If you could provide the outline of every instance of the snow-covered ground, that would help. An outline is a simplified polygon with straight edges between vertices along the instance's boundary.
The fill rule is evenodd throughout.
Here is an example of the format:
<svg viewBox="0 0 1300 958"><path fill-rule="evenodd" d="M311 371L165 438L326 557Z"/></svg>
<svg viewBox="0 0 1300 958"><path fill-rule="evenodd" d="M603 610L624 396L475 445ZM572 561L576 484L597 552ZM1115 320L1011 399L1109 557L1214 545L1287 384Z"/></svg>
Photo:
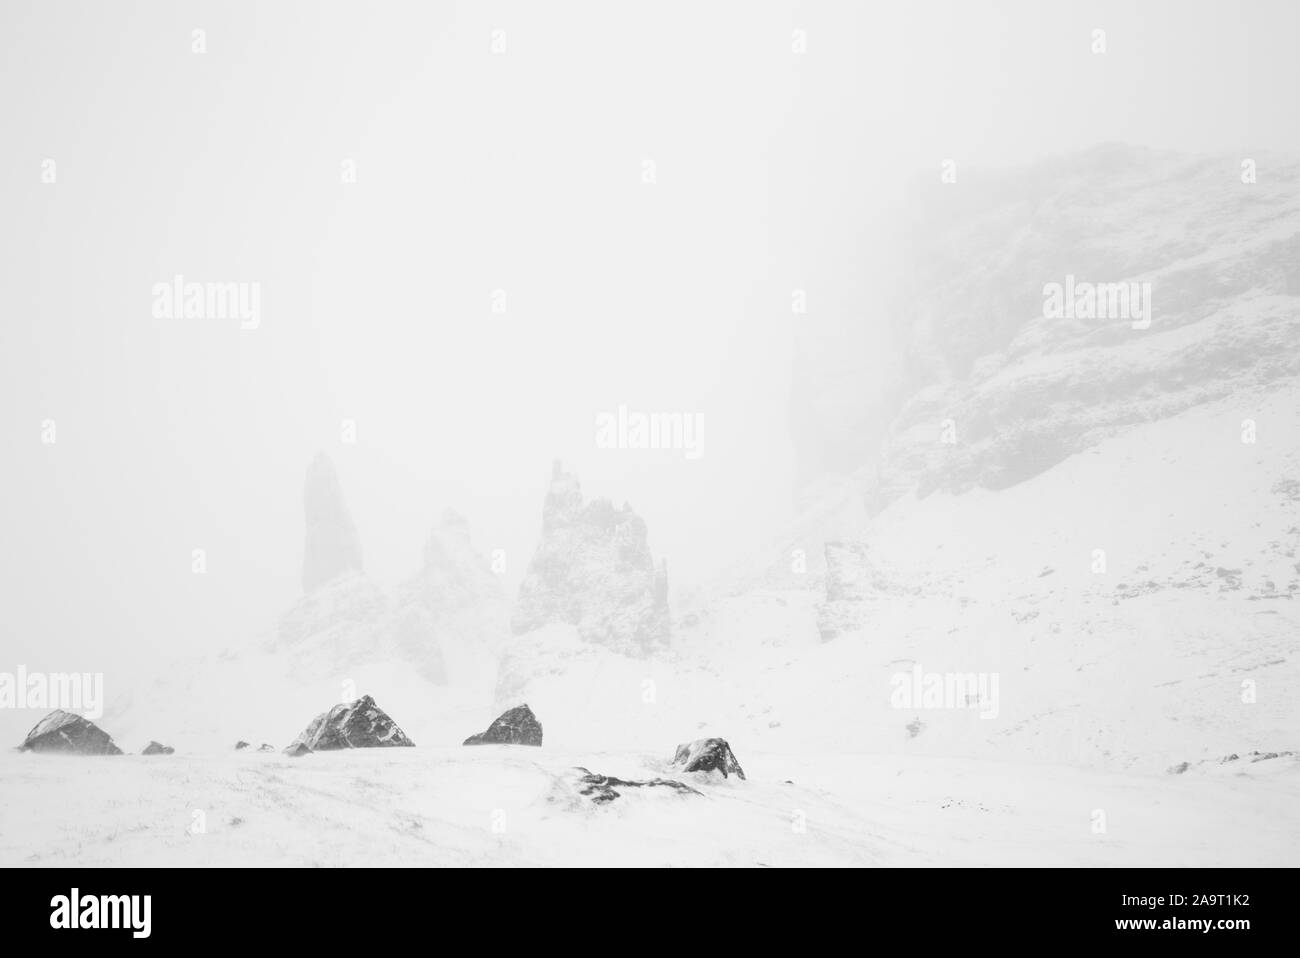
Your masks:
<svg viewBox="0 0 1300 958"><path fill-rule="evenodd" d="M817 625L827 600L824 574L786 575L717 595L677 623L671 651L651 658L628 657L580 639L572 627L551 625L488 650L447 642L445 683L400 660L359 662L352 649L331 668L330 648L348 643L346 629L287 648L256 642L185 663L161 663L157 676L109 676L117 694L98 723L131 753L153 738L177 748L175 756L78 759L0 752L0 864L173 864L1294 865L1300 862L1300 470L1300 389L1292 384L1220 400L1126 430L1010 489L901 498L857 530L874 571L864 598L839 606L845 630L826 642ZM317 754L298 759L231 749L237 739L281 748L331 704L369 693L415 741L417 748ZM605 806L577 794L575 766L623 778L681 777L665 765L677 744L713 734L729 740L750 779L693 781L703 796L634 788ZM898 705L894 678L919 666L924 672L999 675L995 709ZM546 730L543 748L464 748L458 743L519 702L529 703ZM817 555L825 538L793 529L770 562L787 564L792 542ZM0 729L14 745L42 713L0 714ZM1255 443L1241 442L1245 419L1258 430Z"/></svg>
<svg viewBox="0 0 1300 958"><path fill-rule="evenodd" d="M573 765L630 779L670 774L665 759L647 755L498 747L361 750L291 759L277 754L238 753L90 759L4 754L0 759L6 799L0 807L0 865L338 866L585 865L633 866L1202 865L1295 865L1295 836L1300 833L1300 764L1285 758L1178 776L1143 776L983 761L835 755L741 754L749 780L694 773L683 777L703 794L681 794L665 788L620 789L621 797L601 806L578 794Z"/></svg>

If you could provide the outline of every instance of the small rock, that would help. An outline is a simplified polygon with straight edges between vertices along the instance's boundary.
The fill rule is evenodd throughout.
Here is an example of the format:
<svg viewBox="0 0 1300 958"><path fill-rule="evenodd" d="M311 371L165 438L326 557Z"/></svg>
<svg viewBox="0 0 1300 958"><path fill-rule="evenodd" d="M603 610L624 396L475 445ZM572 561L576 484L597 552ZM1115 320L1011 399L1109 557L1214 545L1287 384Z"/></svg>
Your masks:
<svg viewBox="0 0 1300 958"><path fill-rule="evenodd" d="M678 746L672 764L682 766L684 771L708 771L719 770L726 777L733 772L744 781L746 777L744 772L726 740L719 738L706 738Z"/></svg>
<svg viewBox="0 0 1300 958"><path fill-rule="evenodd" d="M283 750L284 754L293 757L299 757L313 753L312 749L300 741L296 741Z"/></svg>
<svg viewBox="0 0 1300 958"><path fill-rule="evenodd" d="M143 755L169 755L174 753L175 749L172 747L163 745L156 741L151 740L141 753Z"/></svg>
<svg viewBox="0 0 1300 958"><path fill-rule="evenodd" d="M258 748L258 752L271 752L275 751L274 747L266 743L262 743Z"/></svg>
<svg viewBox="0 0 1300 958"><path fill-rule="evenodd" d="M1185 761L1173 766L1168 769L1168 773L1176 775L1185 773L1190 767L1190 763Z"/></svg>
<svg viewBox="0 0 1300 958"><path fill-rule="evenodd" d="M234 745L235 750L241 750L249 747L249 743L245 741L240 740Z"/></svg>
<svg viewBox="0 0 1300 958"><path fill-rule="evenodd" d="M509 710L494 720L485 732L472 735L463 742L464 746L491 744L514 744L534 746L541 746L543 739L543 727L526 703Z"/></svg>

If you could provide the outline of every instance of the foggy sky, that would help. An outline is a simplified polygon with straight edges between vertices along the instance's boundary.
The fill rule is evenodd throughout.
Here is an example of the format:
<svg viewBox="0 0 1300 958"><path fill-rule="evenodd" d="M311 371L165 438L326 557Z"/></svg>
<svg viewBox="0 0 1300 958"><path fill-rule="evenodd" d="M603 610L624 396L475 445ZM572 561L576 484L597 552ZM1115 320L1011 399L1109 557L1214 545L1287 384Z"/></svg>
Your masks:
<svg viewBox="0 0 1300 958"><path fill-rule="evenodd" d="M800 323L868 322L904 180L917 170L1016 165L1108 141L1225 154L1300 150L1295 104L1300 6L1282 3L919 3L601 3L6 3L0 10L0 258L3 469L3 658L35 668L99 669L120 658L219 645L264 629L299 592L304 467L318 449L335 459L372 576L387 585L415 571L428 528L448 506L466 513L480 549L505 548L512 588L533 550L551 460L562 459L591 494L633 503L677 590L753 549L789 514L796 474L787 425L791 348ZM703 456L595 448L593 419L618 407L702 413L706 422ZM195 281L260 283L263 319L255 331L226 320L155 319L151 288L179 273ZM793 288L808 290L809 315L790 314ZM340 420L356 420L357 444L340 443ZM193 548L207 550L208 574L191 573ZM1106 29L1107 53L1091 53L1092 29ZM193 29L206 30L206 53L191 53ZM42 421L57 423L57 442L41 443ZM41 183L44 160L57 162L57 182ZM355 161L356 183L341 183L342 162ZM506 313L492 312L494 289L507 292ZM795 30L806 31L807 53L792 51ZM504 30L505 53L492 53L493 30Z"/></svg>

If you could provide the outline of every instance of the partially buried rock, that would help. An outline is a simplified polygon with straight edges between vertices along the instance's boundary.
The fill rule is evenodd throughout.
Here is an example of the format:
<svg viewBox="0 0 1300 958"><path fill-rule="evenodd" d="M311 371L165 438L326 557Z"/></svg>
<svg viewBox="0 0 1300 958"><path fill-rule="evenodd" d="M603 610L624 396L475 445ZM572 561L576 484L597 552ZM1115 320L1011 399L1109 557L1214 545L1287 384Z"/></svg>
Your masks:
<svg viewBox="0 0 1300 958"><path fill-rule="evenodd" d="M541 746L543 738L542 726L526 703L509 710L494 720L485 732L473 735L465 740L463 745L510 744Z"/></svg>
<svg viewBox="0 0 1300 958"><path fill-rule="evenodd" d="M241 740L234 745L235 750L241 750L250 747L249 743L245 741Z"/></svg>
<svg viewBox="0 0 1300 958"><path fill-rule="evenodd" d="M684 771L721 771L725 778L731 773L735 773L743 781L746 777L744 772L726 740L719 738L706 738L678 746L672 764L682 766Z"/></svg>
<svg viewBox="0 0 1300 958"><path fill-rule="evenodd" d="M313 753L311 749L300 741L297 741L282 751L290 757L299 757Z"/></svg>
<svg viewBox="0 0 1300 958"><path fill-rule="evenodd" d="M645 781L625 780L592 772L582 767L577 767L577 771L582 773L579 778L580 794L587 796L596 804L603 804L611 802L622 794L615 788L665 787L682 794L702 795L699 791L679 781L658 778Z"/></svg>
<svg viewBox="0 0 1300 958"><path fill-rule="evenodd" d="M108 734L89 721L77 715L56 709L39 722L28 734L19 749L23 751L48 752L85 755L118 755L123 754Z"/></svg>
<svg viewBox="0 0 1300 958"><path fill-rule="evenodd" d="M141 753L143 755L169 755L174 753L175 749L172 747L163 745L156 741L151 740Z"/></svg>
<svg viewBox="0 0 1300 958"><path fill-rule="evenodd" d="M259 746L258 751L261 752L271 752L275 751L274 747L266 743L264 743Z"/></svg>
<svg viewBox="0 0 1300 958"><path fill-rule="evenodd" d="M412 747L414 744L386 713L377 705L371 696L367 695L353 702L337 705L314 719L289 747L288 751L300 743L313 751L386 747Z"/></svg>

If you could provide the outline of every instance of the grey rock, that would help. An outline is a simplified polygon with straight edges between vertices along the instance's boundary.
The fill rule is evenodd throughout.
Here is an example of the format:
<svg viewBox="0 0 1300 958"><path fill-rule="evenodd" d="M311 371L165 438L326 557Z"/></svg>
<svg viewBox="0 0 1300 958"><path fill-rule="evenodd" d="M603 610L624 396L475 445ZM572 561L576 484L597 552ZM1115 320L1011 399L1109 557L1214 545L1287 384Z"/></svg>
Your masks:
<svg viewBox="0 0 1300 958"><path fill-rule="evenodd" d="M360 748L411 747L415 745L396 724L375 702L371 696L366 695L350 703L336 705L327 712L317 716L288 748L301 744L314 751Z"/></svg>
<svg viewBox="0 0 1300 958"><path fill-rule="evenodd" d="M22 751L46 752L85 755L118 755L123 754L108 734L88 720L80 716L60 710L55 710L42 719L28 734L20 747Z"/></svg>
<svg viewBox="0 0 1300 958"><path fill-rule="evenodd" d="M688 772L697 772L719 771L726 777L733 773L743 780L747 777L726 740L719 738L706 738L678 746L672 764L681 767Z"/></svg>
<svg viewBox="0 0 1300 958"><path fill-rule="evenodd" d="M543 727L526 703L509 710L494 720L485 732L472 735L464 741L463 745L510 744L541 746L543 738Z"/></svg>

